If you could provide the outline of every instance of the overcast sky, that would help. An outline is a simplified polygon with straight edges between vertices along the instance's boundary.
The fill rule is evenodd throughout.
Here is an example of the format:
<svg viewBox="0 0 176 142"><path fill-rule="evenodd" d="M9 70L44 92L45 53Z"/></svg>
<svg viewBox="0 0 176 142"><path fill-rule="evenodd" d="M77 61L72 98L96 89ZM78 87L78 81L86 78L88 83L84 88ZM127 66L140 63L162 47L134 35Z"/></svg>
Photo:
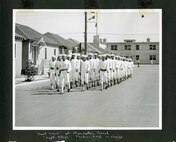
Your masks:
<svg viewBox="0 0 176 142"><path fill-rule="evenodd" d="M107 38L107 42L121 42L125 39L136 39L136 41L146 41L146 37L150 37L152 41L159 41L160 27L160 17L159 12L153 10L149 11L129 10L116 10L110 11L106 10L98 10L98 32L101 38ZM84 11L67 10L61 11L62 10L48 11L36 11L32 10L28 11L24 11L16 11L14 15L15 22L21 24L29 26L39 32L43 34L43 33L50 32L55 33L65 38L65 39L72 38L82 42L84 41L84 30L85 24ZM97 21L93 19L88 21L88 25L87 29L88 35L88 42L93 42L93 37L96 33L95 22ZM87 20L95 14L88 12ZM144 18L141 18L141 13L144 14Z"/></svg>

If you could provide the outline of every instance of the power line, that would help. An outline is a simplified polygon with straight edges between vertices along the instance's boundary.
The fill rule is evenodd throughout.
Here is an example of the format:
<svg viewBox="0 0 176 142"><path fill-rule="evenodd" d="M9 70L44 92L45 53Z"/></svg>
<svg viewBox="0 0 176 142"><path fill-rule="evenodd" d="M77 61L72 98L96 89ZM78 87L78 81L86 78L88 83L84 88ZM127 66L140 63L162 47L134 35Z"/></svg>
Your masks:
<svg viewBox="0 0 176 142"><path fill-rule="evenodd" d="M133 34L119 33L100 33L98 34L105 35L134 35L134 36L138 35L136 36L140 35L138 36L145 35L143 36L148 35L154 35L158 36L160 34L148 34L150 33L142 34ZM88 34L96 34L93 32L88 32Z"/></svg>
<svg viewBox="0 0 176 142"><path fill-rule="evenodd" d="M133 34L119 33L98 33L101 35L110 35L114 36L112 35L117 36L125 36L123 35L130 36L150 36L148 35L155 36L159 36L159 34L152 34L146 33L148 34ZM78 32L72 33L74 32L70 33L57 33L60 34L84 34L84 32ZM87 32L87 34L95 34L95 32Z"/></svg>

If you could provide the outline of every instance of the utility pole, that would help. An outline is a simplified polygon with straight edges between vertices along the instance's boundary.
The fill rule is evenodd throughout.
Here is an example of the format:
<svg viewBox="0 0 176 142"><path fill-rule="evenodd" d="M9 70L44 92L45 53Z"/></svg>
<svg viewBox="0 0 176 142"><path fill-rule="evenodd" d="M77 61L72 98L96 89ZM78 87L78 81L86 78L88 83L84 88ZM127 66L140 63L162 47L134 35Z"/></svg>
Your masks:
<svg viewBox="0 0 176 142"><path fill-rule="evenodd" d="M87 54L87 12L85 12L85 29L84 42L85 46L84 44L85 50L85 54Z"/></svg>

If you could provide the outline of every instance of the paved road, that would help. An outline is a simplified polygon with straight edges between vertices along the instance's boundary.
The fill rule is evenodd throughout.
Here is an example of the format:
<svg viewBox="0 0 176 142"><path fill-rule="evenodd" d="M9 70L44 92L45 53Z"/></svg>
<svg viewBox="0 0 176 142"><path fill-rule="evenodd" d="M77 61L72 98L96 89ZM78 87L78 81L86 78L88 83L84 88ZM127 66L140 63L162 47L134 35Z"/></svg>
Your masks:
<svg viewBox="0 0 176 142"><path fill-rule="evenodd" d="M15 126L58 127L158 127L159 123L159 66L155 65L146 65L144 66L140 66L140 68L135 67L133 78L127 80L118 85L112 87L104 91L100 91L99 88L92 88L91 90L83 92L79 92L81 88L77 88L68 93L61 95L54 91L50 90L48 80L40 82L16 86L15 91L16 91L15 104Z"/></svg>

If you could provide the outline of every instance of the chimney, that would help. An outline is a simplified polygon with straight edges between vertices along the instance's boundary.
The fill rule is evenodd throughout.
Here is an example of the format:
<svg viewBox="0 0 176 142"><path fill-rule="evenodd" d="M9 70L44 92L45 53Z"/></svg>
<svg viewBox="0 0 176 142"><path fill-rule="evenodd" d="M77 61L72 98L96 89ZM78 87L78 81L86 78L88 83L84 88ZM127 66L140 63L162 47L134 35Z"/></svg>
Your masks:
<svg viewBox="0 0 176 142"><path fill-rule="evenodd" d="M101 39L100 38L100 43L103 44L103 40Z"/></svg>
<svg viewBox="0 0 176 142"><path fill-rule="evenodd" d="M103 40L103 44L106 44L107 40L105 37Z"/></svg>
<svg viewBox="0 0 176 142"><path fill-rule="evenodd" d="M147 38L147 42L150 42L150 38Z"/></svg>

